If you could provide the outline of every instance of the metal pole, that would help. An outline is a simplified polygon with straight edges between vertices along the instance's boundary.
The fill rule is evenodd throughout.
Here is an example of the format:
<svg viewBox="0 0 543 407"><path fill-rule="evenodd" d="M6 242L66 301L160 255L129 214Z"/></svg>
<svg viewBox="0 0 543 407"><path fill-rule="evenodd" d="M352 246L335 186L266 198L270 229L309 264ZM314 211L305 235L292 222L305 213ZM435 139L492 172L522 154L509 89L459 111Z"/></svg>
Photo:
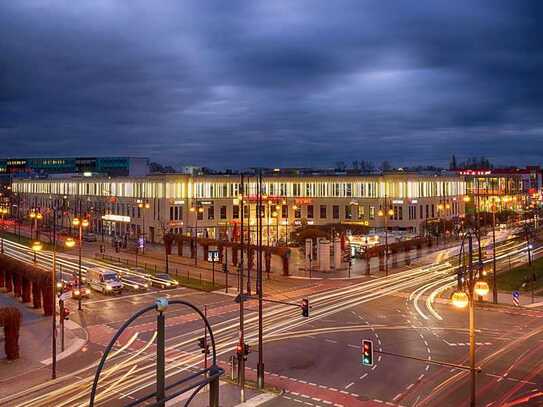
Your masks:
<svg viewBox="0 0 543 407"><path fill-rule="evenodd" d="M389 215L388 214L388 208L385 213L385 276L388 276L388 221L387 219Z"/></svg>
<svg viewBox="0 0 543 407"><path fill-rule="evenodd" d="M51 270L52 276L51 275L52 287L52 300L53 304L52 313L52 379L56 379L56 229L54 225L53 238L53 245L52 266Z"/></svg>
<svg viewBox="0 0 543 407"><path fill-rule="evenodd" d="M257 386L260 390L264 388L264 374L263 351L263 300L262 267L262 240L263 236L262 231L262 172L261 169L259 173L258 192L258 216L257 220L258 228L258 256L257 267L258 313L258 358L259 356L257 367ZM269 231L269 224L268 226L268 233Z"/></svg>
<svg viewBox="0 0 543 407"><path fill-rule="evenodd" d="M63 353L64 349L65 340L64 331L64 321L65 313L64 302L65 301L61 300L59 302L60 316L59 320L60 319L61 339L61 350Z"/></svg>
<svg viewBox="0 0 543 407"><path fill-rule="evenodd" d="M81 263L82 239L82 223L81 225L82 220L80 220L79 231L79 243L78 264L78 287L79 291L78 302L78 310L81 311L82 309L82 297L81 293L82 269Z"/></svg>
<svg viewBox="0 0 543 407"><path fill-rule="evenodd" d="M163 407L165 406L164 397L165 399L165 317L163 312L159 311L157 318L157 347L156 380L156 395L157 405Z"/></svg>
<svg viewBox="0 0 543 407"><path fill-rule="evenodd" d="M207 369L207 334L206 325L204 321L204 324L204 365L204 369ZM207 320L207 305L204 305L204 315Z"/></svg>
<svg viewBox="0 0 543 407"><path fill-rule="evenodd" d="M476 399L476 381L475 358L475 318L474 307L475 309L474 287L475 279L473 267L473 238L471 232L470 232L468 240L468 248L469 270L468 288L469 292L468 294L469 298L469 328L470 350L470 354L471 382L470 387L471 389L470 406L475 407Z"/></svg>
<svg viewBox="0 0 543 407"><path fill-rule="evenodd" d="M496 224L495 215L495 207L492 213L493 217L493 227L492 231L493 247L493 297L493 303L496 304L498 303L497 280L496 273L496 249L495 228L495 222Z"/></svg>
<svg viewBox="0 0 543 407"><path fill-rule="evenodd" d="M241 251L240 255L239 276L240 311L239 324L239 338L241 346L244 347L244 309L243 286L244 248L244 202L245 196L244 179L244 175L241 173L241 205L240 246ZM240 388L240 402L245 403L245 362L242 354L238 356L238 377Z"/></svg>

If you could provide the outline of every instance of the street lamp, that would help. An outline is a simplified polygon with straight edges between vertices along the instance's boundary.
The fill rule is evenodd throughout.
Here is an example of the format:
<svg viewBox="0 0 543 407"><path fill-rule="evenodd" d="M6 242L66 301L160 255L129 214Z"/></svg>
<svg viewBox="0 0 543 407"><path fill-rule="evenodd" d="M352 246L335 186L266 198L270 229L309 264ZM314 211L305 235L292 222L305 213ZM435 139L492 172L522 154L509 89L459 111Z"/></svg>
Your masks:
<svg viewBox="0 0 543 407"><path fill-rule="evenodd" d="M40 221L43 219L43 215L39 212L37 212L34 210L32 210L29 215L33 222L32 224L31 222L31 239L32 237L32 227L33 225L36 230L36 240L39 240L39 234L38 225L38 221Z"/></svg>
<svg viewBox="0 0 543 407"><path fill-rule="evenodd" d="M78 254L78 289L81 293L82 271L81 259L82 255L81 251L82 249L82 234L83 228L89 227L89 222L85 218L81 220L78 218L74 218L71 224L79 229L78 248L79 249ZM78 310L82 310L81 297L79 294L78 299ZM65 243L67 247L73 247L75 243L67 242Z"/></svg>
<svg viewBox="0 0 543 407"><path fill-rule="evenodd" d="M193 205L190 209L191 212L195 213L195 227L194 238L195 258L194 256L195 265L197 265L198 248L197 243L198 224L198 220L199 214L203 214L204 210L202 206L194 207Z"/></svg>
<svg viewBox="0 0 543 407"><path fill-rule="evenodd" d="M147 202L139 202L138 204L138 208L141 209L143 209L142 226L142 235L143 241L142 254L144 254L145 243L146 237L145 239L146 234L145 223L145 215L146 211L145 210L150 208L150 204Z"/></svg>
<svg viewBox="0 0 543 407"><path fill-rule="evenodd" d="M0 253L4 254L4 229L5 231L4 219L5 215L9 212L7 208L3 207L1 209L0 207L0 212L2 223L2 233L0 239L1 239L0 248Z"/></svg>
<svg viewBox="0 0 543 407"><path fill-rule="evenodd" d="M381 208L378 212L378 216L384 218L385 240L385 276L388 276L388 217L394 215L394 212L392 208L391 208L386 211L386 213Z"/></svg>
<svg viewBox="0 0 543 407"><path fill-rule="evenodd" d="M480 249L480 239L478 235L470 229L463 236L460 248L459 258L458 279L458 285L457 290L452 297L452 304L458 308L464 308L467 306L469 310L469 328L470 350L471 395L470 406L474 407L476 404L476 380L475 353L476 349L475 334L475 296L485 296L489 291L489 287L487 282L479 279L482 273L482 268L481 263L476 267L474 267L473 258L473 238L475 237ZM466 238L468 243L468 263L466 268L464 246Z"/></svg>
<svg viewBox="0 0 543 407"><path fill-rule="evenodd" d="M33 261L35 265L37 260L36 256L37 252L41 251L43 247L41 242L39 241L34 241L32 244L31 248L33 252L34 256Z"/></svg>

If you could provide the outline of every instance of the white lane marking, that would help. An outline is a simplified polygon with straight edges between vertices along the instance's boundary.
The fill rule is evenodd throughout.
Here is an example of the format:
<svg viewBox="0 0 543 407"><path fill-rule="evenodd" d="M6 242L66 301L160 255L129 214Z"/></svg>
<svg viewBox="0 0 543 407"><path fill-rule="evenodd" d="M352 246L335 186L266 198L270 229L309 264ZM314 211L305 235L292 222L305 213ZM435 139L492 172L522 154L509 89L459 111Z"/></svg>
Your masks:
<svg viewBox="0 0 543 407"><path fill-rule="evenodd" d="M354 382L353 382L349 383L349 384L345 386L345 389L349 389L353 384L354 386Z"/></svg>

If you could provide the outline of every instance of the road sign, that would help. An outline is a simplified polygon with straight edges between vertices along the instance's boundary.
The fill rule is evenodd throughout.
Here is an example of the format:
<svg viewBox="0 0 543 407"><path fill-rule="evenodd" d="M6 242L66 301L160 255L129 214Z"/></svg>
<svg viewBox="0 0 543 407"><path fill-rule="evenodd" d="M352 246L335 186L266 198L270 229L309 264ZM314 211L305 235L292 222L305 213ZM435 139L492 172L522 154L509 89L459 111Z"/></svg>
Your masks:
<svg viewBox="0 0 543 407"><path fill-rule="evenodd" d="M520 292L518 291L513 291L512 293L512 297L513 303L515 306L519 306L520 304Z"/></svg>
<svg viewBox="0 0 543 407"><path fill-rule="evenodd" d="M219 253L218 249L213 249L215 250L210 249L208 252L208 262L218 262L219 260Z"/></svg>

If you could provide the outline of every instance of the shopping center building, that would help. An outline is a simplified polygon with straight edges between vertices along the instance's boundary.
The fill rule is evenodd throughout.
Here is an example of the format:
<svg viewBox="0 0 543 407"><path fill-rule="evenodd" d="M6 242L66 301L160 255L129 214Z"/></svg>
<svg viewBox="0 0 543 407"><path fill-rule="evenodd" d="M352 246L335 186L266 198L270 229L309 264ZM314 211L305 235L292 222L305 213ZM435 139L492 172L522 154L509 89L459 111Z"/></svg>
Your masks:
<svg viewBox="0 0 543 407"><path fill-rule="evenodd" d="M51 208L61 209L63 225L69 225L70 217L85 215L91 219L91 229L98 234L112 234L136 238L144 232L148 241L161 242L164 233L197 233L201 236L221 238L235 234L241 219L240 175L200 175L166 174L146 177L91 178L79 177L56 179L15 180L12 185L18 204L19 213L25 214L32 210L51 213ZM466 185L462 177L450 174L428 175L409 173L397 173L369 176L338 174L290 175L269 173L263 177L264 208L263 212L264 238L272 243L285 238L293 229L303 225L318 225L344 223L362 225L372 228L383 228L386 224L389 229L420 233L428 221L440 219L451 219L463 216ZM257 180L255 176L245 176L244 213L246 220L245 225L256 225L257 203Z"/></svg>

